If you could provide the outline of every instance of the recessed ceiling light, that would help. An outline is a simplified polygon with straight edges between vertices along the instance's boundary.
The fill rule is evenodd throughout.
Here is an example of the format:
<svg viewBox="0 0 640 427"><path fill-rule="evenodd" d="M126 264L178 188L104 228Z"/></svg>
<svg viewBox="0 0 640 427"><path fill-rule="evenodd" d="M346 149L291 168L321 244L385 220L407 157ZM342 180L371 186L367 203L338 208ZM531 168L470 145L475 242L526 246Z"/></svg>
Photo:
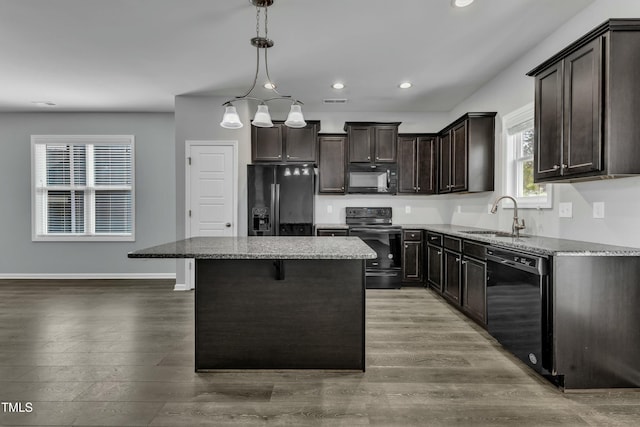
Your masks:
<svg viewBox="0 0 640 427"><path fill-rule="evenodd" d="M346 86L342 83L337 82L332 85L332 88L337 89L342 89Z"/></svg>
<svg viewBox="0 0 640 427"><path fill-rule="evenodd" d="M474 1L475 0L452 0L452 6L461 8L464 7L471 5Z"/></svg>
<svg viewBox="0 0 640 427"><path fill-rule="evenodd" d="M272 89L271 90L276 88L276 85L274 83L268 82L264 84L264 88L268 89Z"/></svg>
<svg viewBox="0 0 640 427"><path fill-rule="evenodd" d="M32 104L39 107L49 107L56 106L56 104L50 101L32 101Z"/></svg>
<svg viewBox="0 0 640 427"><path fill-rule="evenodd" d="M404 82L399 85L399 87L402 89L407 89L413 86L412 85L410 82Z"/></svg>

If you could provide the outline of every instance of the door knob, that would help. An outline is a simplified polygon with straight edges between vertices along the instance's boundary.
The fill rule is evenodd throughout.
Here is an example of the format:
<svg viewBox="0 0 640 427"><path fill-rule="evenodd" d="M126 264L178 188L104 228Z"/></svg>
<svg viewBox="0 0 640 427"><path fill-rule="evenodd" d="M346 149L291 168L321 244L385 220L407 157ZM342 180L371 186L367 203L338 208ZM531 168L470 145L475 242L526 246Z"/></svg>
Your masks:
<svg viewBox="0 0 640 427"><path fill-rule="evenodd" d="M227 223L226 222L225 227L229 228L227 227L231 227L231 223Z"/></svg>

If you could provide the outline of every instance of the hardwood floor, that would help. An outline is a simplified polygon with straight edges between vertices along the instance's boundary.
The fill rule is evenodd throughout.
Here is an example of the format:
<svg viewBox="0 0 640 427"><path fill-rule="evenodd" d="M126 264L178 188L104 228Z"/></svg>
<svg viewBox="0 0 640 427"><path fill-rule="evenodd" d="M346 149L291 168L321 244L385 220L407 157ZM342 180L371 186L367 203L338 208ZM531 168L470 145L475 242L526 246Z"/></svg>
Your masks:
<svg viewBox="0 0 640 427"><path fill-rule="evenodd" d="M463 317L429 291L417 288L367 291L367 372L293 371L223 372L196 374L193 370L193 292L174 292L169 281L4 281L0 281L0 402L32 402L33 412L9 413L0 408L0 425L167 425L172 426L223 425L432 426L636 426L640 420L640 391L618 390L563 394L506 353L485 331Z"/></svg>

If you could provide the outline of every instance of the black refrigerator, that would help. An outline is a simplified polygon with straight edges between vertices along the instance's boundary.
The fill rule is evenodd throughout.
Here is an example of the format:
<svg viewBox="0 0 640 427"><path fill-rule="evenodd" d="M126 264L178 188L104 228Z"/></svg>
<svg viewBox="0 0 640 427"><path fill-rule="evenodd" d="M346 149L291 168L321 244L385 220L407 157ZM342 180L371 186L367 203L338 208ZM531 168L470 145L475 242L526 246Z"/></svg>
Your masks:
<svg viewBox="0 0 640 427"><path fill-rule="evenodd" d="M313 166L305 164L288 164L286 165L247 165L248 204L248 236L313 236L315 175Z"/></svg>

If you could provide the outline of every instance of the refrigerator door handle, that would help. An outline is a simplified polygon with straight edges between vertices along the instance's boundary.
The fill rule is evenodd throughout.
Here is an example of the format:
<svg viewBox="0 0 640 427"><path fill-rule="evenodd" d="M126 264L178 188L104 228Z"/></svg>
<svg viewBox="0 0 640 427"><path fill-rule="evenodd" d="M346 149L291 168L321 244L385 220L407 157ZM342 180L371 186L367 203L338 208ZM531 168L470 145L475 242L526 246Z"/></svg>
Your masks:
<svg viewBox="0 0 640 427"><path fill-rule="evenodd" d="M275 207L276 193L276 184L270 184L271 195L270 214L270 224L272 229L270 235L274 236L277 234L276 219L276 211Z"/></svg>
<svg viewBox="0 0 640 427"><path fill-rule="evenodd" d="M273 201L272 206L275 206L275 210L274 225L275 229L273 235L276 236L280 235L280 184L272 184L275 188L275 193Z"/></svg>

